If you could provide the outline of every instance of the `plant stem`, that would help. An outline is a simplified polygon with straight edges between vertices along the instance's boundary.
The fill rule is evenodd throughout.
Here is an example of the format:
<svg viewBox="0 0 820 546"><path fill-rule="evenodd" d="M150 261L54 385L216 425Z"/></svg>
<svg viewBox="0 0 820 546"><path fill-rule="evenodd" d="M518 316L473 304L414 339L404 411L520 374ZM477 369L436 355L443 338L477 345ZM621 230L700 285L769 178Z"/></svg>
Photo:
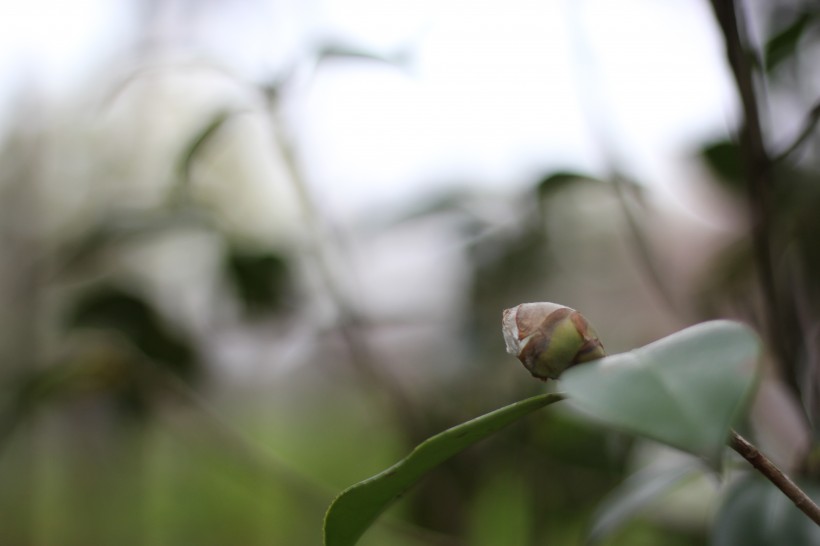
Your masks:
<svg viewBox="0 0 820 546"><path fill-rule="evenodd" d="M732 429L729 443L730 447L738 453L785 494L803 512L820 527L820 507L769 459L747 440Z"/></svg>
<svg viewBox="0 0 820 546"><path fill-rule="evenodd" d="M280 106L275 96L270 96L269 110L273 116L273 128L288 176L293 184L310 230L310 243L316 266L339 316L337 320L338 332L347 349L349 364L362 381L376 390L385 393L384 401L396 420L412 443L419 443L425 436L421 416L402 385L391 373L378 363L371 346L363 334L367 323L363 314L343 288L337 273L340 266L336 263L344 258L342 251L333 252L327 239L333 235L326 232L320 212L299 165L295 148L279 110Z"/></svg>
<svg viewBox="0 0 820 546"><path fill-rule="evenodd" d="M789 339L785 310L778 296L776 278L773 265L772 229L773 225L772 194L775 184L772 161L766 148L759 111L759 105L748 43L742 35L742 0L711 0L714 13L724 39L727 59L733 75L740 100L743 114L743 123L739 134L748 182L748 197L752 228L752 238L758 275L766 311L762 320L766 325L771 343L777 354L784 373L784 379L794 394L799 398L800 392L794 368L790 363L795 362L793 342Z"/></svg>

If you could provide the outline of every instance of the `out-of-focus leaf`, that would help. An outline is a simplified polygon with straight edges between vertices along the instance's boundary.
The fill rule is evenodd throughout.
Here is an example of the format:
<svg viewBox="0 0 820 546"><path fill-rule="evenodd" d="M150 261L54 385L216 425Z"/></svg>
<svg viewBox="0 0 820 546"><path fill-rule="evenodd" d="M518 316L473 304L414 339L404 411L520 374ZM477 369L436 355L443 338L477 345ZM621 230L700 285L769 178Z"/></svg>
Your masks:
<svg viewBox="0 0 820 546"><path fill-rule="evenodd" d="M172 198L178 203L187 201L187 191L190 178L192 165L197 157L206 146L226 123L239 112L231 110L222 110L215 113L211 118L189 141L180 155L177 164L178 182L174 188Z"/></svg>
<svg viewBox="0 0 820 546"><path fill-rule="evenodd" d="M641 348L576 366L566 371L561 378L561 387L567 394L572 405L598 421L703 457L717 469L730 428L734 424L756 383L760 350L760 343L755 333L743 324L722 320L703 323L683 330Z"/></svg>
<svg viewBox="0 0 820 546"><path fill-rule="evenodd" d="M353 45L333 42L326 42L320 46L317 52L318 61L322 61L338 59L347 60L361 60L382 63L395 67L399 67L406 64L409 60L411 54L406 50L398 50L390 54L386 54L380 53Z"/></svg>
<svg viewBox="0 0 820 546"><path fill-rule="evenodd" d="M735 142L725 140L708 144L701 149L700 154L707 165L724 185L726 187L736 192L743 192L746 183L741 151L739 144Z"/></svg>
<svg viewBox="0 0 820 546"><path fill-rule="evenodd" d="M703 316L712 316L719 314L719 310L727 301L736 304L748 301L748 294L755 281L754 258L751 242L746 237L728 245L718 253L709 265L696 292L695 302Z"/></svg>
<svg viewBox="0 0 820 546"><path fill-rule="evenodd" d="M365 531L389 505L403 494L427 472L451 457L508 425L545 406L563 399L563 395L552 393L528 398L456 426L428 439L419 445L405 458L386 470L345 490L332 503L325 517L324 532L324 542L326 546L353 546Z"/></svg>
<svg viewBox="0 0 820 546"><path fill-rule="evenodd" d="M145 365L145 358L123 336L97 332L92 334L79 336L74 339L61 359L47 367L31 370L12 380L7 386L8 392L0 404L0 447L17 426L25 421L42 408L72 399L92 397L112 403L119 416L142 420L148 415L150 408L152 377Z"/></svg>
<svg viewBox="0 0 820 546"><path fill-rule="evenodd" d="M191 378L197 371L197 358L192 344L180 334L171 329L149 303L134 294L115 286L101 286L84 295L75 303L67 319L67 326L71 328L92 328L116 331L159 366L184 378Z"/></svg>
<svg viewBox="0 0 820 546"><path fill-rule="evenodd" d="M550 174L541 179L536 185L536 189L538 196L542 200L563 189L578 183L587 182L599 182L598 179L578 173L566 171L558 171Z"/></svg>
<svg viewBox="0 0 820 546"><path fill-rule="evenodd" d="M724 502L713 527L711 545L716 546L777 546L781 545L798 546L810 546L820 544L820 528L804 514L778 489L768 481L753 473L733 485ZM800 483L801 488L816 502L820 501L820 488L816 484Z"/></svg>
<svg viewBox="0 0 820 546"><path fill-rule="evenodd" d="M635 473L624 481L604 499L593 517L593 521L587 536L587 542L592 543L602 540L636 515L656 499L687 478L701 471L699 467L693 464L688 464L669 469L644 471Z"/></svg>
<svg viewBox="0 0 820 546"><path fill-rule="evenodd" d="M276 254L268 252L249 252L236 249L232 249L226 257L226 271L245 307L249 312L254 314L266 311L275 311L282 305L290 285L288 264L284 258Z"/></svg>
<svg viewBox="0 0 820 546"><path fill-rule="evenodd" d="M812 20L812 14L803 12L799 15L788 25L775 35L766 43L765 50L765 68L767 72L771 72L784 61L796 55L798 43Z"/></svg>

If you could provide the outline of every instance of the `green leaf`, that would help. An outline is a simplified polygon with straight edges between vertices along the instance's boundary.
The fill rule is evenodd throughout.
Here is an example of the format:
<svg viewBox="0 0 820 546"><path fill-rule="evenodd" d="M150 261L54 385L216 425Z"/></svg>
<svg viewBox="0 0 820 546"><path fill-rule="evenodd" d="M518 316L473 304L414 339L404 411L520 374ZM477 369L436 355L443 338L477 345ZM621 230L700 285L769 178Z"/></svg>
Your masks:
<svg viewBox="0 0 820 546"><path fill-rule="evenodd" d="M572 405L600 422L683 450L703 457L715 467L719 466L721 454L731 428L756 384L760 346L757 336L749 327L736 322L722 320L703 323L683 330L641 348L570 368L561 378L561 385Z"/></svg>
<svg viewBox="0 0 820 546"><path fill-rule="evenodd" d="M765 49L765 68L767 72L771 72L784 61L790 57L794 57L798 50L798 44L805 31L812 19L812 13L804 12L797 16L792 22L779 32L772 37L766 44Z"/></svg>
<svg viewBox="0 0 820 546"><path fill-rule="evenodd" d="M232 247L225 257L225 270L247 312L253 316L261 315L266 312L274 312L280 309L286 300L291 287L289 267L285 258L275 253L268 251L255 251Z"/></svg>
<svg viewBox="0 0 820 546"><path fill-rule="evenodd" d="M147 299L128 289L114 285L98 284L78 297L66 317L65 325L68 330L87 328L116 332L131 343L158 366L185 379L194 379L200 371L198 354L192 341L182 332L167 321Z"/></svg>
<svg viewBox="0 0 820 546"><path fill-rule="evenodd" d="M773 545L808 546L820 544L820 528L804 514L778 489L768 481L755 474L750 474L732 487L723 504L713 527L711 545L716 546L769 546ZM820 488L815 484L800 483L801 488L816 501L820 501Z"/></svg>
<svg viewBox="0 0 820 546"><path fill-rule="evenodd" d="M420 444L405 458L386 470L343 491L332 503L325 517L324 530L324 546L352 546L375 520L391 503L402 495L426 473L446 460L481 440L534 411L564 398L563 394L551 393L536 396L517 402L456 426L426 440Z"/></svg>
<svg viewBox="0 0 820 546"><path fill-rule="evenodd" d="M735 192L744 192L746 185L746 177L743 162L742 152L739 143L727 140L706 144L700 151L700 155L710 169L717 177L719 182L728 189Z"/></svg>

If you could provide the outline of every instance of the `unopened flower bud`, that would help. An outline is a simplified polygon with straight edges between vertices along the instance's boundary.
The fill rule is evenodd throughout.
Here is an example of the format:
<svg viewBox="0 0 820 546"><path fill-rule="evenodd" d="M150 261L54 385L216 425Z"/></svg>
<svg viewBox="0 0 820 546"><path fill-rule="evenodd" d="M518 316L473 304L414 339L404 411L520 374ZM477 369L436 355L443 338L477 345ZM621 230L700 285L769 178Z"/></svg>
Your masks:
<svg viewBox="0 0 820 546"><path fill-rule="evenodd" d="M557 379L566 368L576 364L605 357L605 352L603 346L591 324L577 311L569 307L547 302L521 304L513 308L504 310L502 326L507 352L519 359L533 376L543 380L550 379Z"/></svg>

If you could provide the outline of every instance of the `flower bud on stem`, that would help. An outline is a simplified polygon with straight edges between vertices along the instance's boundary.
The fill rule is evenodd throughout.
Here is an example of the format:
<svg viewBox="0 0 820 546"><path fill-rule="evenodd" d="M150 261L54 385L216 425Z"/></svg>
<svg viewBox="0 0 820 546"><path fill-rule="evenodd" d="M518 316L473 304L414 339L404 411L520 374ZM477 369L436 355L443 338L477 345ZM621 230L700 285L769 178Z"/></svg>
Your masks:
<svg viewBox="0 0 820 546"><path fill-rule="evenodd" d="M525 303L504 311L503 315L502 328L508 353L518 358L533 376L542 380L557 379L564 370L576 364L601 358L605 356L604 348L594 329L586 319L577 311L568 307L548 302Z"/></svg>
<svg viewBox="0 0 820 546"><path fill-rule="evenodd" d="M605 357L606 353L596 331L578 311L565 306L547 302L521 304L503 311L502 329L508 353L518 358L533 376L542 380L557 379L565 369L577 364ZM802 511L820 527L820 507L771 461L754 446L732 429L728 444L788 497Z"/></svg>

